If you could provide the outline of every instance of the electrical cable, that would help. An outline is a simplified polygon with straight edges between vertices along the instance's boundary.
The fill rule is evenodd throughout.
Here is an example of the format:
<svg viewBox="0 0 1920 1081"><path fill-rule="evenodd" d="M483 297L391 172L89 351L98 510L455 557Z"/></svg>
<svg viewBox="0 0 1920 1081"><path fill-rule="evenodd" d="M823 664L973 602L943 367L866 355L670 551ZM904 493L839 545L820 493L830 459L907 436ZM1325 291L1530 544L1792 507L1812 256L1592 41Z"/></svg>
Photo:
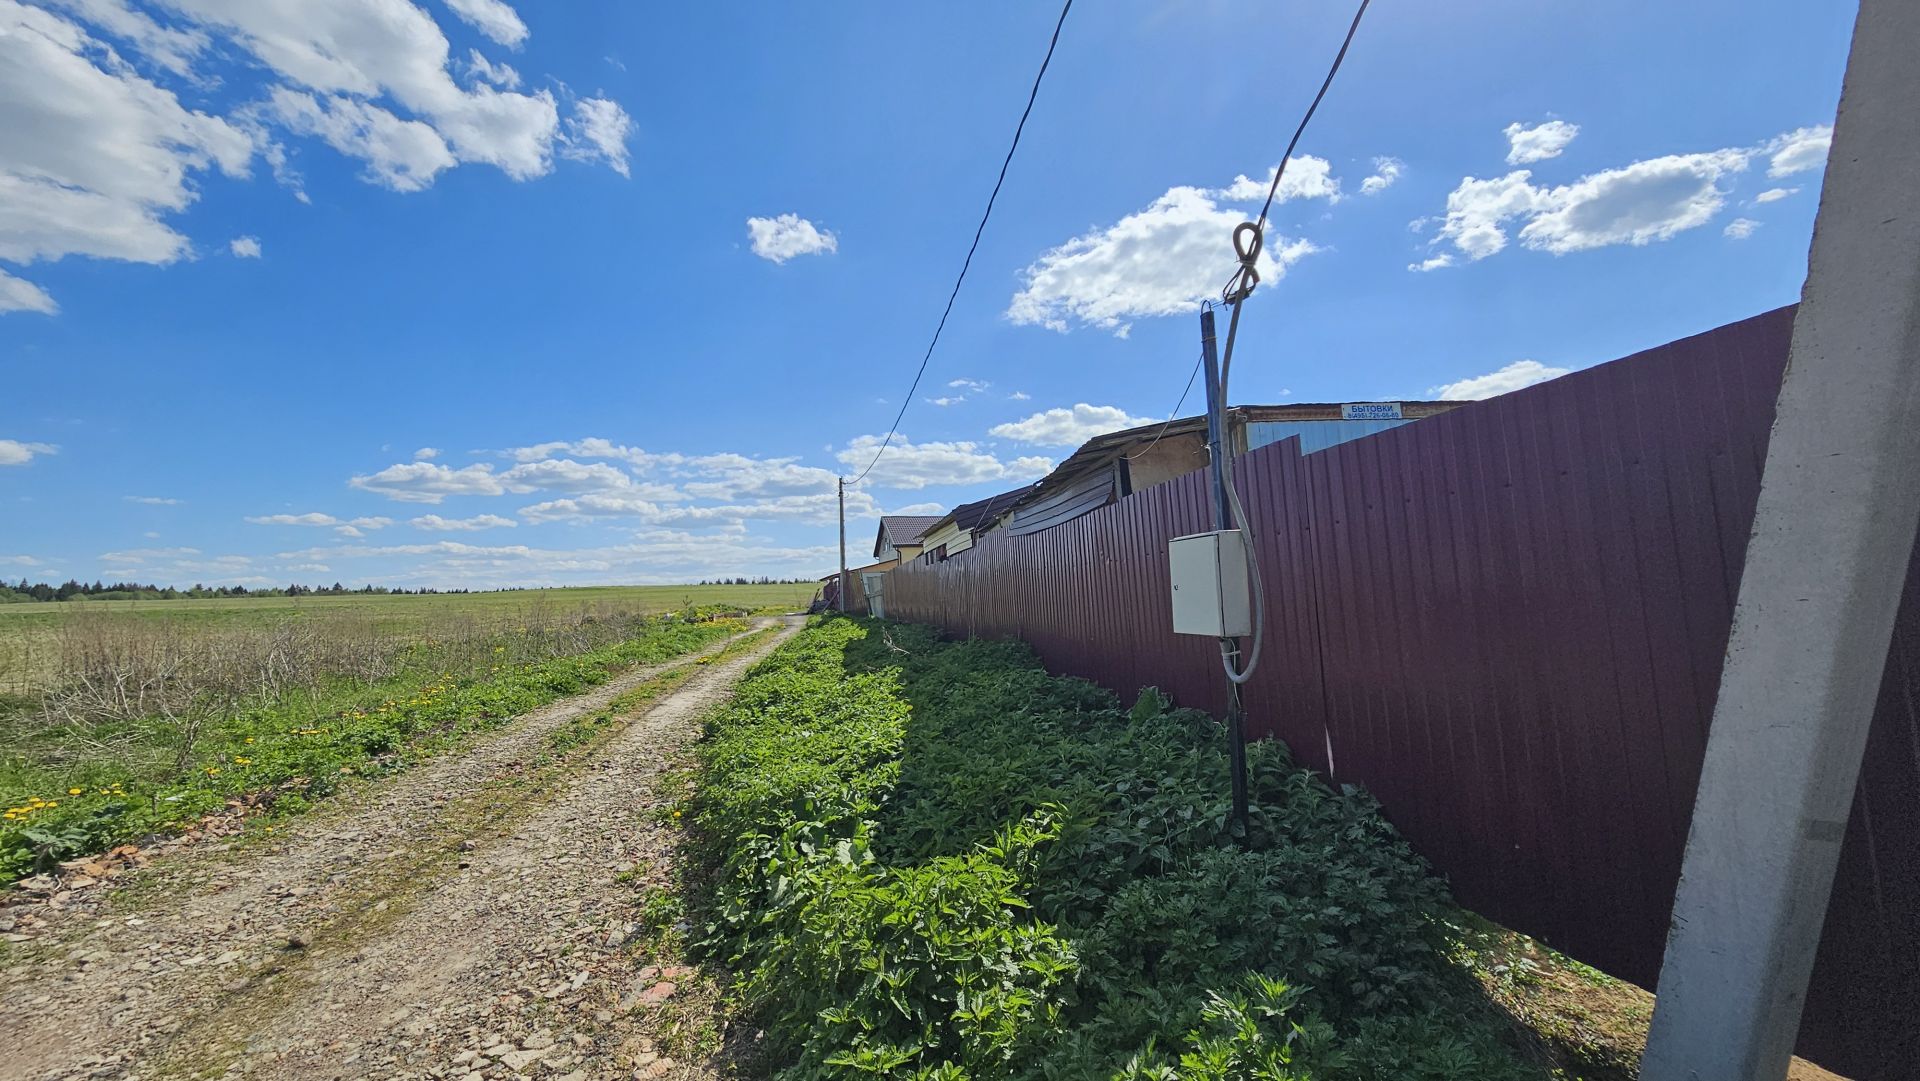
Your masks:
<svg viewBox="0 0 1920 1081"><path fill-rule="evenodd" d="M1286 167L1303 134L1342 65L1371 0L1361 0L1327 74L1282 155L1259 215L1254 222L1243 222L1233 230L1232 241L1240 265L1223 290L1222 298L1232 309L1221 361L1219 399L1222 412L1227 408L1230 371L1242 306L1261 281L1256 266L1264 244L1264 227ZM1243 665L1236 667L1236 653L1227 639L1221 642L1222 665L1231 684L1246 684L1255 670L1264 642L1264 594L1256 553L1245 528L1249 522L1233 478L1233 456L1229 450L1222 453L1222 479L1235 526L1240 528L1252 592L1253 642Z"/></svg>
<svg viewBox="0 0 1920 1081"><path fill-rule="evenodd" d="M889 447L909 405L947 322L992 212L1028 119L1033 109L1041 83L1049 67L1066 17L1074 0L1066 0L1055 26L1046 54L1033 83L1028 101L1018 123L1010 146L974 237L935 331L908 392L887 435L871 461L851 483L857 484L867 476Z"/></svg>
<svg viewBox="0 0 1920 1081"><path fill-rule="evenodd" d="M1146 454L1160 441L1170 426L1178 416L1179 412L1191 390L1205 356L1204 351L1197 359L1182 394L1170 413L1168 418L1152 441L1138 452L1121 456L1123 460L1134 460Z"/></svg>

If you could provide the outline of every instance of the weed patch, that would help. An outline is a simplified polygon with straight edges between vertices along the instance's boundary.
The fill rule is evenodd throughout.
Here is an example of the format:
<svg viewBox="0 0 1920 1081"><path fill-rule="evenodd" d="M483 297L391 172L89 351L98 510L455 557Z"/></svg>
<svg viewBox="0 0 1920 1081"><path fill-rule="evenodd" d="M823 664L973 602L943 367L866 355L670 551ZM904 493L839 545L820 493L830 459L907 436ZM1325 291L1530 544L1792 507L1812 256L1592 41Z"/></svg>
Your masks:
<svg viewBox="0 0 1920 1081"><path fill-rule="evenodd" d="M1330 789L1272 741L1250 747L1251 832L1239 844L1228 838L1227 757L1221 726L1200 712L1172 708L1152 691L1127 710L1110 693L1078 680L1051 678L1019 643L941 642L926 628L873 624L833 617L817 623L749 673L702 743L693 812L696 857L707 878L698 899L699 948L737 971L741 998L771 1035L783 1078L1043 1079L1485 1081L1544 1077L1508 1044L1509 1026L1453 956L1453 908L1438 883L1357 788Z"/></svg>

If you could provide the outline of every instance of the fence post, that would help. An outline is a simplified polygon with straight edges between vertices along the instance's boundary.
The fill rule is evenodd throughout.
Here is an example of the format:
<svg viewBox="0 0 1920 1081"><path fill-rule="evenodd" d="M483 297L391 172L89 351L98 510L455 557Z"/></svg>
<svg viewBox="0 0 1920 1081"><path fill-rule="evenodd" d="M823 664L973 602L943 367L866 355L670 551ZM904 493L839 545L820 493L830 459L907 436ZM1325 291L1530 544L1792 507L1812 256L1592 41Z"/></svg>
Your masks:
<svg viewBox="0 0 1920 1081"><path fill-rule="evenodd" d="M1642 1081L1767 1081L1784 1077L1794 1043L1920 516L1920 228L1920 64L1920 6L1909 0L1861 0L1830 153L1801 306L1797 316L1675 903L1651 1032L1641 1067Z"/></svg>

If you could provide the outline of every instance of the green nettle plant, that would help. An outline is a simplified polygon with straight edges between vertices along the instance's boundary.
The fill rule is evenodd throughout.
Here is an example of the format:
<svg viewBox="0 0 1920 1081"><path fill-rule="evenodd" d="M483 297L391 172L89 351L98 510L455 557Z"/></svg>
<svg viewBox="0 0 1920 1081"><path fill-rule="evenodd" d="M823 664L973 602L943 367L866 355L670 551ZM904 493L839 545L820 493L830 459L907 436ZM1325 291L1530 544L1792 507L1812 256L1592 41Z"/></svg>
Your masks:
<svg viewBox="0 0 1920 1081"><path fill-rule="evenodd" d="M709 724L694 809L698 853L707 872L702 948L740 973L740 994L771 1034L781 1078L1047 1079L1491 1081L1537 1077L1504 1042L1505 1026L1448 958L1446 893L1360 790L1332 790L1271 741L1249 749L1252 829L1242 844L1228 838L1227 755L1220 725L1149 690L1129 710L1091 683L1048 676L1021 644L941 641L925 628L825 618L750 672L732 704Z"/></svg>

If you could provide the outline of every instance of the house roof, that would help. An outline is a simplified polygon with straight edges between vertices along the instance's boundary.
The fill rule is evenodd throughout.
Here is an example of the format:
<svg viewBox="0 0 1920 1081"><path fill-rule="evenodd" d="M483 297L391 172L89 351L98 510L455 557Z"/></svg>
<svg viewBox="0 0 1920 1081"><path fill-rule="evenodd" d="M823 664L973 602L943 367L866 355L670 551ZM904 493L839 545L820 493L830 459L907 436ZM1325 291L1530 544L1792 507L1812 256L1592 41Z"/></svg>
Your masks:
<svg viewBox="0 0 1920 1081"><path fill-rule="evenodd" d="M1010 510L1034 485L1030 484L977 501L961 505L939 520L939 524L951 523L960 529L973 530L996 514Z"/></svg>
<svg viewBox="0 0 1920 1081"><path fill-rule="evenodd" d="M1089 439L1048 474L1006 505L1009 510L1085 477L1088 471L1109 465L1119 455L1139 443L1206 430L1207 417L1203 414L1116 431ZM1236 422L1240 424L1287 421L1337 421L1343 419L1343 405L1373 403L1300 403L1285 405L1236 405L1227 410L1230 428ZM1418 419L1468 404L1457 401L1399 401L1407 419Z"/></svg>
<svg viewBox="0 0 1920 1081"><path fill-rule="evenodd" d="M876 549L879 539L883 538L895 548L916 543L924 534L941 520L941 516L896 516L881 517L879 535L876 541Z"/></svg>

